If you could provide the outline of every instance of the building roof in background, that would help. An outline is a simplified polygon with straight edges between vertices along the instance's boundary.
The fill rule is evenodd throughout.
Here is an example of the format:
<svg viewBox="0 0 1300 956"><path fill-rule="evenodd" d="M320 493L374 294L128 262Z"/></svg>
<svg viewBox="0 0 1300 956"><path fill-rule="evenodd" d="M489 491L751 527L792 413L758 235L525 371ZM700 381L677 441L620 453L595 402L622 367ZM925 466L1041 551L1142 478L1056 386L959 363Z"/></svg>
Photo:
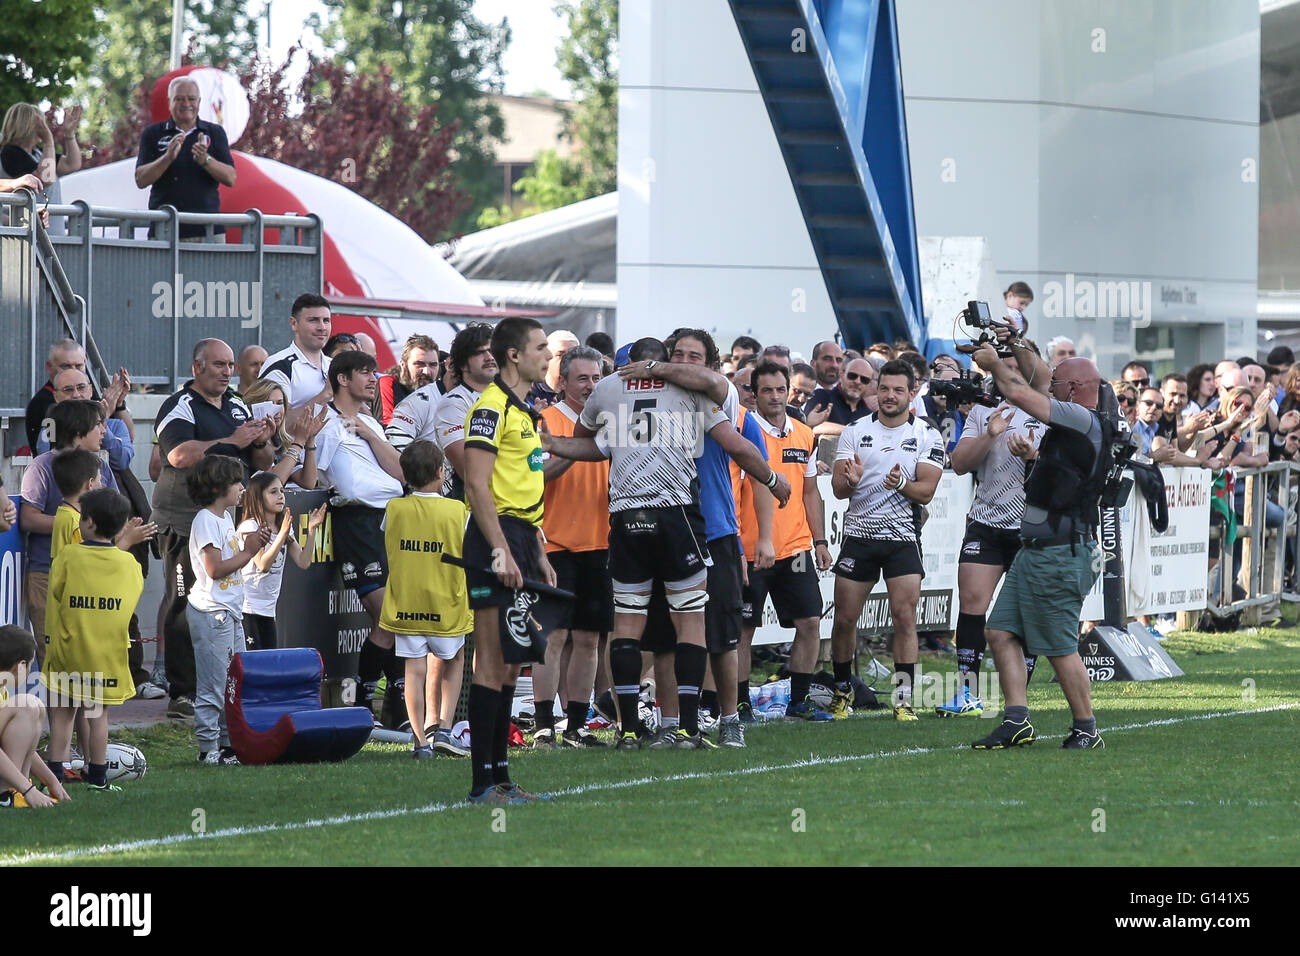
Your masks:
<svg viewBox="0 0 1300 956"><path fill-rule="evenodd" d="M495 94L490 97L500 110L505 126L502 142L495 150L495 162L510 164L531 164L540 151L553 148L560 157L567 157L573 150L573 141L563 137L566 125L563 109L567 102L547 97L530 97Z"/></svg>
<svg viewBox="0 0 1300 956"><path fill-rule="evenodd" d="M564 282L612 283L616 281L617 193L610 193L464 236L451 243L438 244L435 248L466 279L530 280Z"/></svg>

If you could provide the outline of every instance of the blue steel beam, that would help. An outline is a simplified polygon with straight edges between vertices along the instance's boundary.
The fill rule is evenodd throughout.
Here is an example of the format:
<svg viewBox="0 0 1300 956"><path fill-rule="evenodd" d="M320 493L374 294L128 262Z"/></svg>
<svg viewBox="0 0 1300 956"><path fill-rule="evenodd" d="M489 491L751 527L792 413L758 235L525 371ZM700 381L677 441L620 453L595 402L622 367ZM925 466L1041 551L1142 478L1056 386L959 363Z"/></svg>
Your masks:
<svg viewBox="0 0 1300 956"><path fill-rule="evenodd" d="M905 336L924 349L927 334L921 303L918 261L893 0L729 0L779 143L846 343L856 346Z"/></svg>

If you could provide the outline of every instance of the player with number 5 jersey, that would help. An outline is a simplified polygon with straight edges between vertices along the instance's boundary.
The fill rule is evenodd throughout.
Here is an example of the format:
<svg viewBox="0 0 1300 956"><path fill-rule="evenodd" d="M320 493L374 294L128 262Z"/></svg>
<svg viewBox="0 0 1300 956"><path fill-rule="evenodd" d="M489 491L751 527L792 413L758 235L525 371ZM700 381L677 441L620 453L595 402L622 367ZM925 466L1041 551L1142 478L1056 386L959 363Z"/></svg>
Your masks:
<svg viewBox="0 0 1300 956"><path fill-rule="evenodd" d="M553 454L577 460L610 459L610 571L614 590L615 628L610 644L610 669L620 713L619 749L639 749L644 734L636 712L641 670L640 643L655 581L663 583L680 654L684 645L698 648L690 675L678 668L678 685L700 686L705 666L704 610L709 597L706 586L709 559L699 504L696 462L707 433L745 469L767 483L780 503L789 499L789 483L770 468L754 444L742 438L710 392L714 386L726 387L725 379L706 368L665 363L669 353L660 340L643 337L628 352L635 373L602 379L586 403L571 439L542 433L543 448ZM682 698L682 727L689 732L693 717ZM693 391L664 379L668 374L701 390Z"/></svg>

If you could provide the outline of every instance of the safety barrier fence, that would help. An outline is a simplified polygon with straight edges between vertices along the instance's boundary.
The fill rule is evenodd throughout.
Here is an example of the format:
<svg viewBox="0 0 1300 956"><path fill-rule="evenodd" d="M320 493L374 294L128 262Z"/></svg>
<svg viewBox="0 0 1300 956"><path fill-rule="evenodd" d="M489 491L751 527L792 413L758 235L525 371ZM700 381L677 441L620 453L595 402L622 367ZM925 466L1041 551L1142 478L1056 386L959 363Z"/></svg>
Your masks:
<svg viewBox="0 0 1300 956"><path fill-rule="evenodd" d="M58 338L71 337L86 345L91 368L103 381L119 366L128 367L134 382L175 388L189 376L191 345L205 337L221 338L236 350L257 343L274 352L289 342L287 314L293 299L302 291L321 291L323 277L324 233L317 215L265 215L256 209L236 214L181 213L172 207L150 210L93 207L84 202L47 206L50 228L42 226L32 193L0 194L0 321L9 347L0 351L0 416L19 416L33 393L45 382L44 351ZM182 240L181 226L202 226L203 236Z"/></svg>
<svg viewBox="0 0 1300 956"><path fill-rule="evenodd" d="M1212 523L1210 534L1218 544L1219 558L1211 573L1212 597L1206 608L1213 617L1226 618L1241 613L1242 624L1253 625L1274 616L1280 601L1300 602L1300 590L1296 586L1300 540L1297 530L1297 505L1300 501L1300 463L1281 461L1260 467L1235 469L1231 504L1241 503L1241 518L1233 530L1227 521Z"/></svg>

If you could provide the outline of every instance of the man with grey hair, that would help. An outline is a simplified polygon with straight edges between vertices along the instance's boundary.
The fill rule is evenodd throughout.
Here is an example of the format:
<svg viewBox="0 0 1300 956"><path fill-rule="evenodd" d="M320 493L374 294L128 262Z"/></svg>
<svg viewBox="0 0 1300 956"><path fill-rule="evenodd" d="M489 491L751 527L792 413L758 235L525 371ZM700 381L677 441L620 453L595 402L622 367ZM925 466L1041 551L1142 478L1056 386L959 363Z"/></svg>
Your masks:
<svg viewBox="0 0 1300 956"><path fill-rule="evenodd" d="M234 353L224 341L204 338L193 350L192 379L160 405L155 421L162 468L153 496L153 519L158 527L158 543L166 574L163 604L160 610L160 649L171 696L168 716L192 717L195 688L194 656L185 609L194 578L189 555L190 526L200 506L191 499L185 481L190 469L207 455L227 455L242 460L249 472L270 469L274 463L274 448L268 443L276 427L272 418L253 420L248 407L228 388L236 367Z"/></svg>
<svg viewBox="0 0 1300 956"><path fill-rule="evenodd" d="M135 184L140 189L150 187L149 210L169 205L182 212L215 213L220 211L219 186L235 187L236 171L225 131L220 125L199 119L200 94L198 84L188 77L176 77L168 86L170 114L167 120L150 125L142 132L135 170ZM181 239L202 240L206 228L199 225L181 225L179 229ZM156 230L151 225L150 236Z"/></svg>
<svg viewBox="0 0 1300 956"><path fill-rule="evenodd" d="M548 641L545 664L532 667L536 720L533 746L585 748L606 746L584 727L597 670L600 635L613 630L613 590L608 564L609 510L608 504L609 462L575 461L555 456L544 463L543 527L547 557L555 570L558 587L574 593L574 599ZM566 351L559 365L561 399L540 413L552 435L571 437L583 408L603 374L603 355L592 347L576 346ZM563 691L567 728L559 738L555 733L554 703L557 690ZM571 646L567 670L563 671L562 661L565 645Z"/></svg>
<svg viewBox="0 0 1300 956"><path fill-rule="evenodd" d="M1058 336L1053 338L1047 343L1046 352L1049 367L1054 370L1058 364L1068 358L1076 357L1077 353L1074 342L1065 336Z"/></svg>
<svg viewBox="0 0 1300 956"><path fill-rule="evenodd" d="M25 413L26 433L30 449L36 449L42 425L50 408L56 401L53 382L58 373L72 369L86 373L86 356L82 347L75 339L65 338L57 341L51 346L45 364L47 381L30 400ZM74 397L93 398L92 393Z"/></svg>
<svg viewBox="0 0 1300 956"><path fill-rule="evenodd" d="M560 401L562 388L560 364L566 352L580 345L580 341L574 333L568 330L556 330L547 335L547 342L551 355L551 360L547 370L544 382L537 382L530 391L528 399L538 410Z"/></svg>
<svg viewBox="0 0 1300 956"><path fill-rule="evenodd" d="M108 417L105 422L106 432L101 442L101 449L107 453L109 466L116 471L129 469L134 456L133 440L130 415L124 412L124 417ZM52 384L56 404L73 399L93 400L91 383L85 372L74 367L60 372L55 376ZM124 369L105 393L104 403L107 415L125 393L125 385L130 379L123 379ZM34 455L50 450L51 445L48 434L41 433L34 448Z"/></svg>

